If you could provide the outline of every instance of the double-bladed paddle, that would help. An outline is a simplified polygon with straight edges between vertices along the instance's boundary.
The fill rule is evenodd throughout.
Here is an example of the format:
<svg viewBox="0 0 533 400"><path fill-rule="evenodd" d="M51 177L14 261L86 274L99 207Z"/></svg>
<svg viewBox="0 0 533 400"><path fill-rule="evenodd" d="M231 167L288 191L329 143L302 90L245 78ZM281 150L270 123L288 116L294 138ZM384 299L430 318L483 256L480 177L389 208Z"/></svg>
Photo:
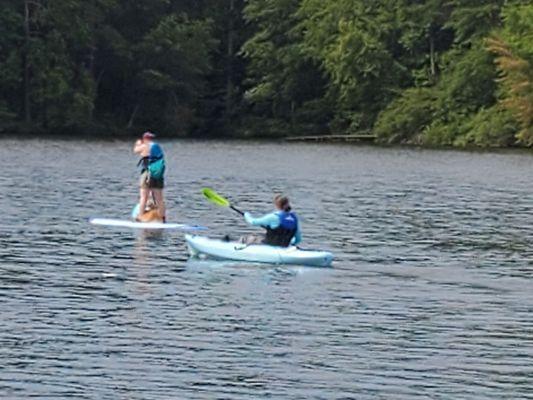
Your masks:
<svg viewBox="0 0 533 400"><path fill-rule="evenodd" d="M213 190L209 188L204 188L203 187L202 192L206 199L215 204L222 207L228 207L237 212L241 215L244 215L244 212L243 212L232 205L228 200L217 193Z"/></svg>

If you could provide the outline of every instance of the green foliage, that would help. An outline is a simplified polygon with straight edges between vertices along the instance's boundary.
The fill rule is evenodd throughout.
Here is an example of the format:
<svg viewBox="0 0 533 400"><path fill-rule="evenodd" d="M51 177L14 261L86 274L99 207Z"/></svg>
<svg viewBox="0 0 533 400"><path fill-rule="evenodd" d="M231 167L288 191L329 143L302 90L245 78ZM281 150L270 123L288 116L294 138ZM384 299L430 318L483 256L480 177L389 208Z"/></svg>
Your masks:
<svg viewBox="0 0 533 400"><path fill-rule="evenodd" d="M426 126L430 124L437 110L437 99L433 90L429 88L411 88L404 91L401 96L394 100L379 116L375 125L374 130L380 141L388 143L398 143L410 141L417 141L416 137L420 135Z"/></svg>
<svg viewBox="0 0 533 400"><path fill-rule="evenodd" d="M273 120L265 124L256 124L263 133L279 134L290 129L297 129L310 118L319 124L320 116L326 113L324 109L318 114L309 111L324 92L324 84L320 69L303 50L301 43L301 33L295 27L301 19L296 13L300 0L249 0L244 10L244 18L255 27L255 32L243 45L242 54L248 60L247 87L243 97L254 115L265 116Z"/></svg>
<svg viewBox="0 0 533 400"><path fill-rule="evenodd" d="M488 49L497 55L496 63L501 76L499 80L501 88L500 95L500 104L510 112L521 127L516 135L519 142L528 146L533 146L533 5L529 4L519 5L510 4L503 8L504 28L498 33L502 36L488 39Z"/></svg>
<svg viewBox="0 0 533 400"><path fill-rule="evenodd" d="M466 115L454 114L449 115L447 119L436 119L424 129L420 139L422 144L431 146L480 147L495 147L510 146L515 143L514 135L517 128L516 122L508 112L496 106L489 108L482 108L478 112Z"/></svg>
<svg viewBox="0 0 533 400"><path fill-rule="evenodd" d="M469 50L459 50L450 51L442 64L442 73L438 82L434 87L411 88L406 90L381 113L374 128L380 140L391 143L398 142L408 142L433 146L442 145L448 146L455 145L456 141L470 130L463 125L483 107L489 107L495 103L494 91L496 86L494 80L496 76L492 58L482 45L475 41Z"/></svg>
<svg viewBox="0 0 533 400"><path fill-rule="evenodd" d="M463 132L462 128L466 118L467 117L459 115L453 114L452 115L442 118L435 119L428 125L424 128L419 140L421 144L432 146L452 146L457 138L462 136Z"/></svg>
<svg viewBox="0 0 533 400"><path fill-rule="evenodd" d="M335 99L335 107L337 111L334 122L340 127L344 126L347 131L365 130L371 127L377 114L391 99L393 91L401 85L400 81L406 78L405 69L395 60L391 44L397 31L394 9L390 7L393 2L385 0L376 1L371 3L354 0L345 0L324 2L319 0L303 0L298 14L302 19L299 27L303 33L303 48L307 54L321 66L328 76L328 97Z"/></svg>
<svg viewBox="0 0 533 400"><path fill-rule="evenodd" d="M375 132L382 143L412 143L424 145L479 146L533 145L533 5L524 0L374 0L134 0L3 0L0 4L0 126L19 126L42 131L79 131L100 127L113 132L151 129L171 135L230 134L238 136L284 136L288 134Z"/></svg>
<svg viewBox="0 0 533 400"><path fill-rule="evenodd" d="M21 70L22 66L22 61L20 55L20 48L23 42L22 21L22 17L17 11L14 3L7 1L0 3L0 123L15 119L21 108L19 92L19 87L22 80Z"/></svg>
<svg viewBox="0 0 533 400"><path fill-rule="evenodd" d="M211 33L211 22L203 20L191 21L185 14L166 16L151 30L144 37L140 44L134 48L134 52L138 70L132 83L137 99L137 104L141 105L142 109L137 121L142 124L154 126L159 129L168 131L186 133L196 121L193 108L204 92L205 76L211 71L211 60L210 55L217 44ZM157 115L159 109L159 116L154 120L152 115Z"/></svg>
<svg viewBox="0 0 533 400"><path fill-rule="evenodd" d="M500 24L501 18L500 11L505 0L499 0L487 2L486 0L450 0L449 4L453 7L450 16L445 25L447 27L453 30L455 38L455 42L460 45L466 46L470 45L473 41L479 41L486 37L492 29Z"/></svg>
<svg viewBox="0 0 533 400"><path fill-rule="evenodd" d="M516 141L514 137L518 127L516 121L509 112L496 106L487 109L483 108L463 124L463 134L454 140L453 145L460 147L478 146L479 147L502 147L514 145Z"/></svg>
<svg viewBox="0 0 533 400"><path fill-rule="evenodd" d="M523 58L529 62L533 62L533 5L529 1L523 4L510 2L502 9L502 14L504 21L504 25L501 31L502 39L516 52L518 56Z"/></svg>
<svg viewBox="0 0 533 400"><path fill-rule="evenodd" d="M496 77L496 72L493 62L493 58L482 43L476 40L468 50L450 51L446 59L441 78L436 86L439 92L440 106L442 111L464 114L477 111L481 107L489 106L495 103Z"/></svg>

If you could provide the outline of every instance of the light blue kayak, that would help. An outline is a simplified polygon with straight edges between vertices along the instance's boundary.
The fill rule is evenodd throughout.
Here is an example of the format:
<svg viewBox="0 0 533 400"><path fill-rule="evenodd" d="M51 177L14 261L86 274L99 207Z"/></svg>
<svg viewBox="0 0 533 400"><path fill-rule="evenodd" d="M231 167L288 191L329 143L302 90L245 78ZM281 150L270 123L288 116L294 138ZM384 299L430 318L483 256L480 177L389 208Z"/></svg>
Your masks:
<svg viewBox="0 0 533 400"><path fill-rule="evenodd" d="M247 245L236 242L229 242L216 239L212 239L204 236L191 235L187 234L185 237L191 257L199 257L241 261L257 262L275 264L288 264L321 267L327 267L331 266L333 258L332 253L325 251L300 249L294 246L286 247L279 247L260 244Z"/></svg>

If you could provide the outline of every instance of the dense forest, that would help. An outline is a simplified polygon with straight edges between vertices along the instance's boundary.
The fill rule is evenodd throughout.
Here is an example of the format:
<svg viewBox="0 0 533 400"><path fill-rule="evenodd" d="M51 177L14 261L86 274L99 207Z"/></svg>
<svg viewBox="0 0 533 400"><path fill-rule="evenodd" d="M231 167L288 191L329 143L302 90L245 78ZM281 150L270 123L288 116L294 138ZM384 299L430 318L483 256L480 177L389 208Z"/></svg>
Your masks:
<svg viewBox="0 0 533 400"><path fill-rule="evenodd" d="M149 129L166 136L269 137L309 134L374 134L381 143L405 143L441 146L533 146L533 5L530 0L215 0L2 0L0 7L0 132L123 135Z"/></svg>

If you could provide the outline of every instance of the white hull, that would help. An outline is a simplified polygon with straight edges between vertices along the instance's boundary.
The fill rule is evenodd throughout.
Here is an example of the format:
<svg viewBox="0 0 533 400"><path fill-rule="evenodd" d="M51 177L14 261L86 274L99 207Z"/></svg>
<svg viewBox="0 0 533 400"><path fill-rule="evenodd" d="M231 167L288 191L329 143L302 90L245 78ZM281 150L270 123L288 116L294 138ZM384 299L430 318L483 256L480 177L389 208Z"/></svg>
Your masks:
<svg viewBox="0 0 533 400"><path fill-rule="evenodd" d="M302 250L293 246L285 248L266 245L246 245L236 242L228 242L195 235L184 235L192 258L202 256L219 259L278 264L287 264L324 267L331 266L333 256L330 252L313 250Z"/></svg>
<svg viewBox="0 0 533 400"><path fill-rule="evenodd" d="M153 229L172 230L174 229L191 231L196 230L206 230L207 228L201 226L197 226L184 224L172 223L150 222L140 222L124 220L105 218L91 218L89 221L91 224L104 226L115 227L121 227L137 229Z"/></svg>

